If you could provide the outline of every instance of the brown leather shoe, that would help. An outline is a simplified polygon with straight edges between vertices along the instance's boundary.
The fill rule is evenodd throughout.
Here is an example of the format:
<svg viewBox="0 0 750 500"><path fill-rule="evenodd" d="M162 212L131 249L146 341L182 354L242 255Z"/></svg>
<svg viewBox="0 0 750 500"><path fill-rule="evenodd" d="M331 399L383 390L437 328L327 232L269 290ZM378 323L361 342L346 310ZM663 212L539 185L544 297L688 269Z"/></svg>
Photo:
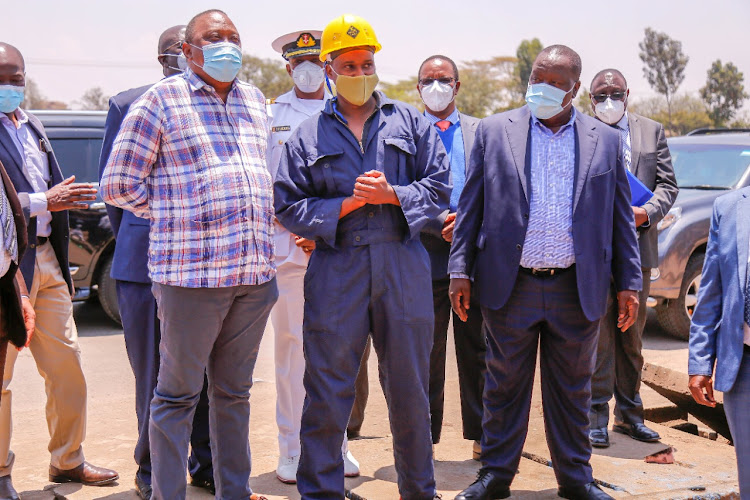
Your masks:
<svg viewBox="0 0 750 500"><path fill-rule="evenodd" d="M120 478L116 471L98 467L92 465L87 462L84 462L74 469L66 470L61 470L51 465L49 468L49 479L51 482L62 483L74 482L86 485L91 485L100 486L110 484Z"/></svg>

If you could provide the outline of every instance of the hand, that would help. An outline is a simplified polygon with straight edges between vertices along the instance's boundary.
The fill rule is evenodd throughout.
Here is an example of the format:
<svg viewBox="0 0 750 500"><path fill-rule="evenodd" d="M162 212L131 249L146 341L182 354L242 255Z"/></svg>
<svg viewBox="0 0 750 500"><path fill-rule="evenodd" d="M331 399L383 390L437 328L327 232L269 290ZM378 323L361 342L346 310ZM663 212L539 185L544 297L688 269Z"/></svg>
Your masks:
<svg viewBox="0 0 750 500"><path fill-rule="evenodd" d="M30 300L28 297L22 297L22 311L24 320L24 324L26 329L27 335L27 341L24 347L28 347L30 343L35 330L35 323L36 315ZM24 348L17 348L18 351L20 351Z"/></svg>
<svg viewBox="0 0 750 500"><path fill-rule="evenodd" d="M305 254L310 255L314 250L316 245L315 241L311 240L295 235L295 242L296 246L301 247Z"/></svg>
<svg viewBox="0 0 750 500"><path fill-rule="evenodd" d="M357 178L354 186L353 195L355 199L374 205L389 204L400 205L399 201L392 186L388 183L384 174L379 171L369 171Z"/></svg>
<svg viewBox="0 0 750 500"><path fill-rule="evenodd" d="M624 290L617 293L618 307L618 321L617 325L620 330L624 332L634 324L636 320L639 306L638 292L630 290Z"/></svg>
<svg viewBox="0 0 750 500"><path fill-rule="evenodd" d="M696 402L702 405L712 407L716 407L716 402L714 398L712 380L710 376L698 375L690 375L688 386L693 397Z"/></svg>
<svg viewBox="0 0 750 500"><path fill-rule="evenodd" d="M635 219L635 224L637 228L648 222L648 214L644 208L634 206L632 207Z"/></svg>
<svg viewBox="0 0 750 500"><path fill-rule="evenodd" d="M443 224L442 232L441 233L444 240L451 243L453 239L453 232L455 225L456 213L449 213L446 218Z"/></svg>
<svg viewBox="0 0 750 500"><path fill-rule="evenodd" d="M449 295L452 307L455 312L463 322L466 322L468 318L468 311L470 307L471 287L471 280L464 278L451 278L449 288Z"/></svg>
<svg viewBox="0 0 750 500"><path fill-rule="evenodd" d="M96 199L97 190L93 184L85 183L75 183L75 176L71 176L49 190L45 193L47 200L47 208L49 212L54 212L72 209L87 209L89 204L85 201L92 201Z"/></svg>

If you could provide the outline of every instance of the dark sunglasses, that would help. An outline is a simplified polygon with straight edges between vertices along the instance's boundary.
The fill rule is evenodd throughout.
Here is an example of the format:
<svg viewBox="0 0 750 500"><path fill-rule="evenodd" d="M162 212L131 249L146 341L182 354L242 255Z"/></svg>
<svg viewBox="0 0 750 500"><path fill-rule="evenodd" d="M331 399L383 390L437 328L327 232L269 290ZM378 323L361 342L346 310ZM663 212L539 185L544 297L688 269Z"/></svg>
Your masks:
<svg viewBox="0 0 750 500"><path fill-rule="evenodd" d="M606 93L598 94L592 94L592 98L598 103L604 102L608 98L615 100L624 100L626 96L626 92L618 91L610 94L604 94Z"/></svg>
<svg viewBox="0 0 750 500"><path fill-rule="evenodd" d="M444 84L451 85L455 80L456 79L451 77L449 78L441 78L437 79L427 78L419 80L419 84L422 86L430 86L436 81L442 84Z"/></svg>

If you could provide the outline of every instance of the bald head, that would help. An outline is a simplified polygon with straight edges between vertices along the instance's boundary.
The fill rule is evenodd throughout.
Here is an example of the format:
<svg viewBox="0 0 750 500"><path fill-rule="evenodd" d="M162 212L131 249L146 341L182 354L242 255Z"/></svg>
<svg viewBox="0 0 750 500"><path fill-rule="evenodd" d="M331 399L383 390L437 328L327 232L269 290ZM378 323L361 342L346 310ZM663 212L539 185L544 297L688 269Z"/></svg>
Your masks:
<svg viewBox="0 0 750 500"><path fill-rule="evenodd" d="M235 31L237 31L233 23L224 11L217 9L211 9L198 14L191 19L186 27L185 36L185 41L192 44L196 45L196 38L200 36L207 26L214 26L221 25L227 28L231 27Z"/></svg>
<svg viewBox="0 0 750 500"><path fill-rule="evenodd" d="M622 89L627 89L627 83L623 74L617 69L610 68L599 71L592 80L590 88L594 94L593 89L602 85L609 86L616 86L624 88Z"/></svg>
<svg viewBox="0 0 750 500"><path fill-rule="evenodd" d="M574 50L564 45L551 45L540 51L534 63L534 66L541 65L548 67L558 67L567 68L572 74L576 82L579 79L582 71L582 65L580 57Z"/></svg>
<svg viewBox="0 0 750 500"><path fill-rule="evenodd" d="M0 41L0 85L25 86L25 63L21 53L16 47Z"/></svg>
<svg viewBox="0 0 750 500"><path fill-rule="evenodd" d="M172 47L176 45L181 45L185 38L186 25L177 25L172 27L171 27L164 31L159 38L158 45L158 50L159 54L169 53L167 51Z"/></svg>

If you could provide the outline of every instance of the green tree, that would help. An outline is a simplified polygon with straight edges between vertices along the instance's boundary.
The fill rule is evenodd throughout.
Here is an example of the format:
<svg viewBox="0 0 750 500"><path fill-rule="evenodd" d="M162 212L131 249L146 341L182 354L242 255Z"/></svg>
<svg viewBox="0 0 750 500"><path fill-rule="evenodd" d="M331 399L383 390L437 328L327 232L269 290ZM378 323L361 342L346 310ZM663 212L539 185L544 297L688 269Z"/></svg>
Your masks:
<svg viewBox="0 0 750 500"><path fill-rule="evenodd" d="M533 64L537 56L544 47L538 37L531 40L523 40L519 45L516 52L516 57L517 61L515 67L514 73L516 80L516 86L515 90L517 99L521 101L525 98L526 91Z"/></svg>
<svg viewBox="0 0 750 500"><path fill-rule="evenodd" d="M708 109L708 113L715 126L719 127L723 126L732 119L735 114L742 106L743 102L748 96L744 88L744 76L733 63L729 62L724 66L719 58L713 63L707 73L706 85L700 89L700 94Z"/></svg>
<svg viewBox="0 0 750 500"><path fill-rule="evenodd" d="M78 102L83 110L107 110L108 106L109 96L105 95L101 87L97 86L89 89L86 91Z"/></svg>
<svg viewBox="0 0 750 500"><path fill-rule="evenodd" d="M672 124L668 127L665 126L667 135L671 136L678 135L683 135L693 130L711 126L712 122L704 102L696 96L688 94L679 94L674 96L671 115ZM628 108L631 111L664 124L668 123L669 117L669 112L666 108L664 100L658 97L654 97L630 102Z"/></svg>
<svg viewBox="0 0 750 500"><path fill-rule="evenodd" d="M594 116L593 110L591 105L590 92L582 85L579 90L578 95L574 103L574 105L577 109L579 111L590 116Z"/></svg>
<svg viewBox="0 0 750 500"><path fill-rule="evenodd" d="M242 67L238 75L239 79L253 84L259 88L267 98L275 98L288 91L293 87L293 82L286 71L285 65L282 62L275 59L267 59L261 58L244 53L243 58Z"/></svg>
<svg viewBox="0 0 750 500"><path fill-rule="evenodd" d="M640 52L639 56L644 64L643 72L646 79L653 89L666 97L667 105L668 123L672 123L672 101L674 95L684 79L684 70L690 58L682 52L682 43L676 40L671 39L667 34L658 32L650 28L646 28L644 40L639 43Z"/></svg>
<svg viewBox="0 0 750 500"><path fill-rule="evenodd" d="M466 114L482 118L494 113L517 107L518 103L515 98L514 90L515 80L514 74L515 58L507 56L498 56L488 60L471 61L462 64L459 72L461 87L456 100L459 109Z"/></svg>
<svg viewBox="0 0 750 500"><path fill-rule="evenodd" d="M68 109L68 105L60 101L51 101L46 98L40 90L36 82L29 78L26 78L26 83L24 96L24 100L21 105L22 108L32 110L55 109L61 110L64 109Z"/></svg>
<svg viewBox="0 0 750 500"><path fill-rule="evenodd" d="M416 87L418 78L415 75L414 77L400 80L393 84L385 82L381 82L380 89L390 98L402 101L412 105L424 111L424 106Z"/></svg>

